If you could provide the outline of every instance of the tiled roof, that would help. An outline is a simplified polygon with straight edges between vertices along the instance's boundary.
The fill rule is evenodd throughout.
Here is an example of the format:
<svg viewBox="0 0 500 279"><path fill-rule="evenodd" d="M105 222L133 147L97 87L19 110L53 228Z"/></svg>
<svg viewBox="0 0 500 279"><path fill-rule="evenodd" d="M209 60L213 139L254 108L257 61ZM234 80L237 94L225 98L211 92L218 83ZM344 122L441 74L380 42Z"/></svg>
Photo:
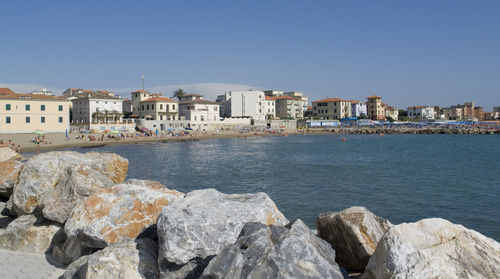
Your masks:
<svg viewBox="0 0 500 279"><path fill-rule="evenodd" d="M373 98L381 99L381 97L376 95L372 95L368 97L365 98L370 99L375 99Z"/></svg>
<svg viewBox="0 0 500 279"><path fill-rule="evenodd" d="M15 94L15 92L14 92L9 88L0 88L0 94L2 95L11 94Z"/></svg>
<svg viewBox="0 0 500 279"><path fill-rule="evenodd" d="M408 107L408 109L419 109L426 108L426 106L412 106Z"/></svg>
<svg viewBox="0 0 500 279"><path fill-rule="evenodd" d="M191 94L186 94L181 97L203 97L203 95L197 94L193 94L189 93Z"/></svg>
<svg viewBox="0 0 500 279"><path fill-rule="evenodd" d="M316 100L318 101L313 101L313 103L324 102L349 102L351 101L347 100L336 98L325 98L327 99Z"/></svg>
<svg viewBox="0 0 500 279"><path fill-rule="evenodd" d="M210 104L219 105L219 103L202 99L194 99L196 100L181 101L180 104Z"/></svg>
<svg viewBox="0 0 500 279"><path fill-rule="evenodd" d="M142 90L137 90L130 93L138 93L149 92L145 90L140 89Z"/></svg>
<svg viewBox="0 0 500 279"><path fill-rule="evenodd" d="M273 98L275 99L273 100L299 100L300 98L293 97L289 96L278 96Z"/></svg>
<svg viewBox="0 0 500 279"><path fill-rule="evenodd" d="M51 100L66 101L66 99L62 97L49 96L45 95L22 94L20 94L14 93L12 94L0 94L0 98L9 99L23 99L42 100Z"/></svg>
<svg viewBox="0 0 500 279"><path fill-rule="evenodd" d="M269 100L269 101L277 99L275 98L277 97L269 96L265 96L265 100Z"/></svg>
<svg viewBox="0 0 500 279"><path fill-rule="evenodd" d="M155 96L157 97L153 97L142 101L143 102L159 102L157 101L166 102L175 102L177 103L178 101L165 97L161 96Z"/></svg>
<svg viewBox="0 0 500 279"><path fill-rule="evenodd" d="M352 100L347 100L352 104L360 104L361 102L362 101Z"/></svg>

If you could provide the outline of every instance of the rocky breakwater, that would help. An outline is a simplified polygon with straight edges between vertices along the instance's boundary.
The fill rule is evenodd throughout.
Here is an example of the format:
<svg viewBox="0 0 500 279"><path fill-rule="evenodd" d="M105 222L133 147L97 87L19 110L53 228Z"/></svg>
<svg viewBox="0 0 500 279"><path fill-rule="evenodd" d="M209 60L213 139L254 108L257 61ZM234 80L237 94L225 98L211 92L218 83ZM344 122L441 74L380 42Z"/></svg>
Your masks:
<svg viewBox="0 0 500 279"><path fill-rule="evenodd" d="M422 128L400 127L343 127L339 128L334 128L323 131L328 131L332 133L341 134L472 134L487 134L489 135L500 134L500 130L496 129L481 127L468 127L448 128L436 127Z"/></svg>
<svg viewBox="0 0 500 279"><path fill-rule="evenodd" d="M125 182L128 164L127 160L117 155L101 153L51 152L36 156L21 164L16 178L8 178L12 191L4 191L3 199L10 194L8 203L0 203L0 209L7 224L0 226L0 248L32 253L44 254L67 268L62 278L349 278L346 270L355 271L364 278L493 278L500 273L500 248L498 243L476 232L440 219L426 219L416 223L395 225L362 207L355 207L339 212L321 214L317 221L317 235L300 220L288 221L265 193L245 194L225 194L213 189L196 190L185 194L169 188L155 181L130 179Z"/></svg>

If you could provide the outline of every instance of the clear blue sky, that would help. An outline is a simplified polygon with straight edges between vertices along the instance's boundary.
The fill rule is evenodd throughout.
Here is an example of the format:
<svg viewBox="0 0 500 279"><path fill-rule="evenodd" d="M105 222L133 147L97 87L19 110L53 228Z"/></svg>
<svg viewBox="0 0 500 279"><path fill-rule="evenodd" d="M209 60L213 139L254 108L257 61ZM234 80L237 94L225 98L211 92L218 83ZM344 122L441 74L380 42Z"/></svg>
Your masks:
<svg viewBox="0 0 500 279"><path fill-rule="evenodd" d="M140 75L146 74L146 87L165 88L169 86L216 83L243 87L305 92L313 100L325 97L361 99L372 94L382 95L385 102L400 107L411 105L451 105L471 100L489 110L494 105L500 105L500 1L268 1L158 1L2 1L0 23L0 85L13 85L21 90L23 85L40 85L63 90L70 87L115 89L119 92L141 87Z"/></svg>

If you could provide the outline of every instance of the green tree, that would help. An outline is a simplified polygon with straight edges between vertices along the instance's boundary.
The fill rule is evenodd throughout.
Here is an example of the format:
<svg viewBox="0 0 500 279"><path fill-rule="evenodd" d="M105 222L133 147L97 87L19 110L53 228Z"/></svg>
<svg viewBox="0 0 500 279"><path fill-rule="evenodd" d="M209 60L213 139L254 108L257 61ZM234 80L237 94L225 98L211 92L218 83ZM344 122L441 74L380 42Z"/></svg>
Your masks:
<svg viewBox="0 0 500 279"><path fill-rule="evenodd" d="M185 95L185 91L182 89L177 89L176 91L175 89L173 96L171 97L178 98L179 100L179 102L184 95Z"/></svg>
<svg viewBox="0 0 500 279"><path fill-rule="evenodd" d="M393 122L395 121L392 117L388 116L387 115L386 120L387 120L392 123Z"/></svg>

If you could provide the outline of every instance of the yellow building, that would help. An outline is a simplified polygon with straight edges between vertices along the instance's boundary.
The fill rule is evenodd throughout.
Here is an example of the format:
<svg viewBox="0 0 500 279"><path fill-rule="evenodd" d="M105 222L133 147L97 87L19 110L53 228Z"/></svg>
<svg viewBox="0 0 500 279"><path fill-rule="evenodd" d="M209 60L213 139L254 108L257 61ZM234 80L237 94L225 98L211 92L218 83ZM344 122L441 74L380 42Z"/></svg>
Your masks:
<svg viewBox="0 0 500 279"><path fill-rule="evenodd" d="M141 101L138 108L139 114L139 118L143 119L162 120L179 120L178 114L179 110L179 102L175 100L166 97L160 96L155 96Z"/></svg>
<svg viewBox="0 0 500 279"><path fill-rule="evenodd" d="M47 96L43 95L23 94L18 94L7 88L0 88L0 133L31 133L36 130L41 130L45 132L64 132L69 129L69 113L70 101L60 97Z"/></svg>
<svg viewBox="0 0 500 279"><path fill-rule="evenodd" d="M367 114L370 119L375 120L385 120L385 111L383 105L382 107L381 97L374 95L367 97L367 104L366 102L367 110Z"/></svg>
<svg viewBox="0 0 500 279"><path fill-rule="evenodd" d="M329 98L320 100L313 102L313 116L323 120L339 120L343 118L350 117L352 116L351 107L351 103L349 100L345 100L337 98Z"/></svg>

